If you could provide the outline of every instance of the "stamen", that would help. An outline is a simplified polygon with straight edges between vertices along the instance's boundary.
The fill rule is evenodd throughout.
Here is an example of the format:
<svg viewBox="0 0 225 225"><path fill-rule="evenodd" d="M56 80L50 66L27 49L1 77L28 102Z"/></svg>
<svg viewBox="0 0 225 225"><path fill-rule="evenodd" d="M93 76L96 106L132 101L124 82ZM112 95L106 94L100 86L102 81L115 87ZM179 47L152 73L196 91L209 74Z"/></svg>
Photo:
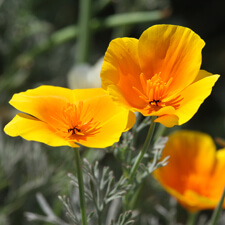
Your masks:
<svg viewBox="0 0 225 225"><path fill-rule="evenodd" d="M145 95L139 90L135 87L132 87L139 95L140 98L148 100L147 96Z"/></svg>
<svg viewBox="0 0 225 225"><path fill-rule="evenodd" d="M179 96L168 98L169 93L169 88L172 83L174 77L170 77L170 78L167 82L163 81L161 77L161 73L155 74L151 79L147 79L144 73L140 73L140 81L142 89L138 89L137 87L132 87L138 95L140 99L142 99L147 104L146 109L148 109L151 111L158 110L158 109L169 105L174 107L175 108L179 107L179 102L183 99Z"/></svg>
<svg viewBox="0 0 225 225"><path fill-rule="evenodd" d="M147 80L144 74L142 73L141 72L140 78L141 84L143 89L145 90L147 86L146 80L147 82Z"/></svg>
<svg viewBox="0 0 225 225"><path fill-rule="evenodd" d="M93 117L90 117L89 113L90 105L84 107L83 101L80 101L76 104L69 103L63 107L62 108L60 112L56 112L54 116L50 117L52 118L52 123L49 124L57 133L58 134L63 137L67 140L79 141L79 139L84 139L88 136L90 136L94 135L99 132L101 128L100 126L100 122L96 121L95 122Z"/></svg>
<svg viewBox="0 0 225 225"><path fill-rule="evenodd" d="M151 106L155 106L156 105L157 107L160 102L160 100L152 100L154 101L150 101L149 103Z"/></svg>
<svg viewBox="0 0 225 225"><path fill-rule="evenodd" d="M72 134L77 134L75 133L82 131L76 127L75 127L73 128L68 129L68 132L72 131Z"/></svg>

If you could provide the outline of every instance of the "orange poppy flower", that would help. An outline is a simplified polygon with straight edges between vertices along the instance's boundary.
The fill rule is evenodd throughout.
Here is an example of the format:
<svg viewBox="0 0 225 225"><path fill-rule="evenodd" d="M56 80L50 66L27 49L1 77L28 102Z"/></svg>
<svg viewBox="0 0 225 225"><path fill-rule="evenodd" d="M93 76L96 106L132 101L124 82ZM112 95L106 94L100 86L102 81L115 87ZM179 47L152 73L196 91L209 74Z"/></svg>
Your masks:
<svg viewBox="0 0 225 225"><path fill-rule="evenodd" d="M180 125L188 121L196 112L206 97L210 95L212 87L219 77L219 75L213 75L203 70L200 70L201 62L201 51L205 43L198 35L188 28L172 25L155 25L145 30L139 39L131 38L117 38L111 42L106 52L104 59L101 73L102 85L115 100L130 110L139 112L146 116L159 116L155 121L169 127L176 125Z"/></svg>
<svg viewBox="0 0 225 225"><path fill-rule="evenodd" d="M225 169L225 148L218 151L216 151L216 147L211 137L204 133L189 131L178 131L170 135L168 142L167 142L162 154L162 159L168 156L170 156L168 164L164 167L159 168L154 171L153 175L169 193L177 199L180 204L190 211L196 211L215 208L219 202L225 186L225 176L223 176ZM223 206L225 209L225 201Z"/></svg>
<svg viewBox="0 0 225 225"><path fill-rule="evenodd" d="M5 133L11 136L20 136L27 140L38 141L53 146L64 146L79 147L78 143L88 147L99 148L103 148L111 145L119 140L121 133L131 128L136 120L135 115L122 107L116 105L102 88L93 89L71 90L66 88L50 86L40 86L40 87L17 94L14 95L10 101L10 104L24 113L18 113L11 122L6 125L4 129Z"/></svg>

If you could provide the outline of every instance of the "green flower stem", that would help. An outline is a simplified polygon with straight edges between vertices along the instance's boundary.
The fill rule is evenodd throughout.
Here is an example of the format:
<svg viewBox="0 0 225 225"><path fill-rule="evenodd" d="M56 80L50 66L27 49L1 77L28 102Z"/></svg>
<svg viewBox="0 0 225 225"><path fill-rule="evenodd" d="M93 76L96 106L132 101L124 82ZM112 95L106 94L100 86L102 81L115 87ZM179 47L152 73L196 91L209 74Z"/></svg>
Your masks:
<svg viewBox="0 0 225 225"><path fill-rule="evenodd" d="M88 59L89 54L90 38L90 27L91 9L91 0L83 0L78 3L80 3L79 12L79 17L78 21L79 31L77 39L78 46L77 57L78 62L86 62Z"/></svg>
<svg viewBox="0 0 225 225"><path fill-rule="evenodd" d="M137 135L138 137L137 132L137 127L139 126L141 119L141 115L139 112L138 115L136 117L136 122L133 127L132 130L133 137L132 142L132 146L135 147L137 139Z"/></svg>
<svg viewBox="0 0 225 225"><path fill-rule="evenodd" d="M98 211L98 225L102 225L102 215L101 211Z"/></svg>
<svg viewBox="0 0 225 225"><path fill-rule="evenodd" d="M146 183L146 179L144 179L142 183L140 183L136 190L128 195L126 199L125 200L125 209L128 210L135 210L136 206L137 208L137 203L140 202L140 197L143 192L143 189Z"/></svg>
<svg viewBox="0 0 225 225"><path fill-rule="evenodd" d="M187 224L185 225L195 225L196 224L196 220L197 218L198 212L193 212L195 213L189 212L188 221L187 219Z"/></svg>
<svg viewBox="0 0 225 225"><path fill-rule="evenodd" d="M225 196L225 188L224 190L219 203L217 206L217 207L214 211L210 221L209 225L216 225L218 219L223 207L223 204Z"/></svg>
<svg viewBox="0 0 225 225"><path fill-rule="evenodd" d="M144 145L141 151L137 157L135 162L132 168L131 169L130 175L129 179L131 183L133 179L139 166L139 165L141 162L144 156L148 149L149 149L150 145L153 135L155 127L155 122L153 121L157 118L153 116L152 119L148 132Z"/></svg>
<svg viewBox="0 0 225 225"><path fill-rule="evenodd" d="M109 16L103 20L96 19L92 19L91 22L91 28L94 29L100 29L117 27L124 26L132 25L147 22L152 22L160 20L169 16L170 14L170 12L168 11L156 10L155 11L147 12L136 12L122 13L116 14Z"/></svg>
<svg viewBox="0 0 225 225"><path fill-rule="evenodd" d="M80 204L81 217L82 225L87 225L87 221L86 212L85 204L84 187L82 171L80 155L79 150L76 148L74 148L75 158L76 167L77 171L77 176L79 187Z"/></svg>

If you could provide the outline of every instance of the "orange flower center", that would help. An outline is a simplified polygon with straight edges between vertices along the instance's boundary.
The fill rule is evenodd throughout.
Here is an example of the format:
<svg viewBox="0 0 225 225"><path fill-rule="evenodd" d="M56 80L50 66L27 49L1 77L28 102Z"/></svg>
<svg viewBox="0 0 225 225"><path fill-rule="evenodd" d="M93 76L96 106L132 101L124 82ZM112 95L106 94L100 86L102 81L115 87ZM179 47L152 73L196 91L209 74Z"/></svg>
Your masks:
<svg viewBox="0 0 225 225"><path fill-rule="evenodd" d="M141 87L142 85L142 90L137 89L139 88L134 87L132 88L136 91L140 98L146 102L146 108L152 111L158 110L160 108L167 106L172 106L176 109L179 105L179 101L181 100L180 95L174 97L170 96L169 95L169 88L173 80L173 76L167 81L169 82L165 82L161 79L160 74L155 74L151 79L147 79L143 73L141 73L140 77Z"/></svg>
<svg viewBox="0 0 225 225"><path fill-rule="evenodd" d="M77 104L75 104L67 103L65 108L64 106L59 113L56 112L51 118L53 119L50 125L59 135L63 137L67 140L75 141L79 141L80 139L85 140L87 136L91 136L94 135L99 132L100 126L99 127L100 122L94 122L94 118L89 116L91 115L88 112L90 108L90 106L86 107L85 108L82 101L81 101Z"/></svg>

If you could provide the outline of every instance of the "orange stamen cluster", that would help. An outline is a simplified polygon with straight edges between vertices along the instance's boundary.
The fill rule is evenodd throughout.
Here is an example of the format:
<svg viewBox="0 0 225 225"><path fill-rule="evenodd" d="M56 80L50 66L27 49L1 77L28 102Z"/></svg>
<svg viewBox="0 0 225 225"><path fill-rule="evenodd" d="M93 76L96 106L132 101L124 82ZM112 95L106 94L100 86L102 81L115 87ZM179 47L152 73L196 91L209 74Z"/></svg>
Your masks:
<svg viewBox="0 0 225 225"><path fill-rule="evenodd" d="M87 107L84 109L82 100L76 104L67 103L66 107L63 107L60 113L56 114L52 118L53 120L52 127L58 131L56 132L63 136L66 139L70 140L77 141L80 139L84 139L88 136L91 136L99 132L100 127L99 126L100 122L94 122L93 120L93 116L91 119L88 115L89 107Z"/></svg>
<svg viewBox="0 0 225 225"><path fill-rule="evenodd" d="M166 82L165 82L161 79L160 74L155 74L151 79L147 79L145 75L141 73L140 77L141 87L142 85L142 90L137 89L139 88L133 87L133 88L137 93L141 99L145 101L147 104L147 108L152 110L161 108L162 107L170 105L174 107L175 108L179 106L179 101L181 100L180 96L176 96L176 98L170 99L167 98L168 94L168 90L173 80L173 76Z"/></svg>

